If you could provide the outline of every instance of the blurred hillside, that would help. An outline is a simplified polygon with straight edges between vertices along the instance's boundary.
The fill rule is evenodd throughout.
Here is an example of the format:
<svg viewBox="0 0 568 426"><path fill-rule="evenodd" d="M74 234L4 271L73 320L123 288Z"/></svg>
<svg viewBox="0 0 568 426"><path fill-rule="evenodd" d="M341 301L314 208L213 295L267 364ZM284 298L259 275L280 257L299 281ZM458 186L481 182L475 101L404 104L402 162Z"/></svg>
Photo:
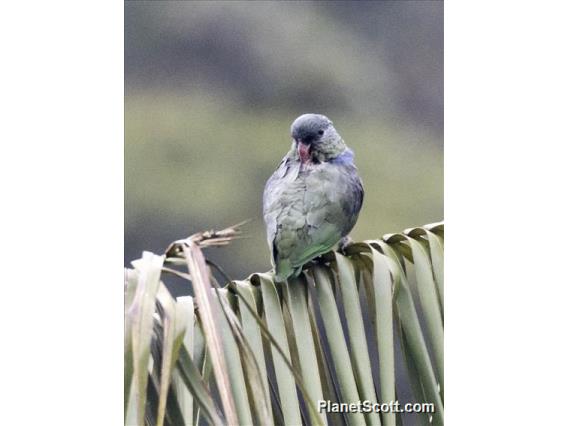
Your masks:
<svg viewBox="0 0 568 426"><path fill-rule="evenodd" d="M309 111L328 115L355 154L366 192L363 209L352 236L356 239L373 238L411 226L443 219L443 4L439 2L138 2L125 3L125 265L146 249L161 253L170 241L204 229L225 227L250 217L246 239L211 254L234 279L271 268L260 208L264 183L290 147L289 126L295 117Z"/></svg>

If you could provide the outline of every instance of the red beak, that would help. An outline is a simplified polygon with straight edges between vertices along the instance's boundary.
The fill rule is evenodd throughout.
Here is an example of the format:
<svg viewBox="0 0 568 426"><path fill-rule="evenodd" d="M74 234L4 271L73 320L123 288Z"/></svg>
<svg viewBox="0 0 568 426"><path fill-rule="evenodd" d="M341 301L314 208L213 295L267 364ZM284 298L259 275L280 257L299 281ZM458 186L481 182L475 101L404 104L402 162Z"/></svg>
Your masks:
<svg viewBox="0 0 568 426"><path fill-rule="evenodd" d="M300 139L298 139L297 141L296 139L298 152L302 165L310 160L310 145L306 144Z"/></svg>

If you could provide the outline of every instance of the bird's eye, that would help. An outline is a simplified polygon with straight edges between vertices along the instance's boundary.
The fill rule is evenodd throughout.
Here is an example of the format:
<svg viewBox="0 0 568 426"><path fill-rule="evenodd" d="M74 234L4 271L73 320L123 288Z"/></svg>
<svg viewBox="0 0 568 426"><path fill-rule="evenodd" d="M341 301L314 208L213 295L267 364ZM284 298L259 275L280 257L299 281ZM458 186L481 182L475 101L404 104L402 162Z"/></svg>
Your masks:
<svg viewBox="0 0 568 426"><path fill-rule="evenodd" d="M324 130L319 130L318 133L319 135L323 135L324 134Z"/></svg>

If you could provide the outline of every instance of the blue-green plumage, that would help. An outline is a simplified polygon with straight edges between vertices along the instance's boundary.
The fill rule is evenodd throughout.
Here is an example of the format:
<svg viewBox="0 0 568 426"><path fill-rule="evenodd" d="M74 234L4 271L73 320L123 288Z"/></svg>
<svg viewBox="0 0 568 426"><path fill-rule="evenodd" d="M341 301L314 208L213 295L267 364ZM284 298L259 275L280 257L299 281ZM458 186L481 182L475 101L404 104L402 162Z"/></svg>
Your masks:
<svg viewBox="0 0 568 426"><path fill-rule="evenodd" d="M315 114L306 114L297 118L292 125L291 131L293 140L292 147L266 185L263 200L263 212L277 281L285 281L288 277L298 275L303 265L314 258L330 250L340 239L348 234L355 224L363 201L363 188L353 161L353 153L346 145L327 117Z"/></svg>

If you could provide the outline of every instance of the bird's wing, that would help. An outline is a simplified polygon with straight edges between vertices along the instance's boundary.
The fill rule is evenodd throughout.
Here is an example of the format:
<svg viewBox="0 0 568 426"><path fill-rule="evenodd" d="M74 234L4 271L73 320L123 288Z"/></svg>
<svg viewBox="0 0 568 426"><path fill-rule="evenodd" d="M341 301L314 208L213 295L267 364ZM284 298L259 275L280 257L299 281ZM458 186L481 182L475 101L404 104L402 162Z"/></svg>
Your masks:
<svg viewBox="0 0 568 426"><path fill-rule="evenodd" d="M266 183L263 196L263 214L266 227L268 244L272 253L274 263L276 256L274 245L274 241L278 225L278 217L284 207L282 200L284 192L286 188L286 181L294 180L297 175L298 171L291 170L293 167L287 155L281 162L277 169Z"/></svg>
<svg viewBox="0 0 568 426"><path fill-rule="evenodd" d="M356 223L360 210L361 210L364 197L364 191L362 182L357 173L357 170L354 166L346 168L347 172L346 185L347 189L343 195L341 203L346 219L343 224L342 236L347 236Z"/></svg>
<svg viewBox="0 0 568 426"><path fill-rule="evenodd" d="M299 176L299 164L285 159L266 184L263 200L263 210L267 231L268 243L272 251L272 259L278 279L285 279L304 264L316 257L329 251L343 236L347 235L354 225L362 203L362 188L355 167L346 165L328 164L320 165L310 173Z"/></svg>
<svg viewBox="0 0 568 426"><path fill-rule="evenodd" d="M303 200L305 223L304 228L295 230L301 242L290 255L291 266L297 267L330 250L341 238L349 233L355 224L362 202L362 185L353 166L324 164L318 167L318 172L306 180L306 188Z"/></svg>

